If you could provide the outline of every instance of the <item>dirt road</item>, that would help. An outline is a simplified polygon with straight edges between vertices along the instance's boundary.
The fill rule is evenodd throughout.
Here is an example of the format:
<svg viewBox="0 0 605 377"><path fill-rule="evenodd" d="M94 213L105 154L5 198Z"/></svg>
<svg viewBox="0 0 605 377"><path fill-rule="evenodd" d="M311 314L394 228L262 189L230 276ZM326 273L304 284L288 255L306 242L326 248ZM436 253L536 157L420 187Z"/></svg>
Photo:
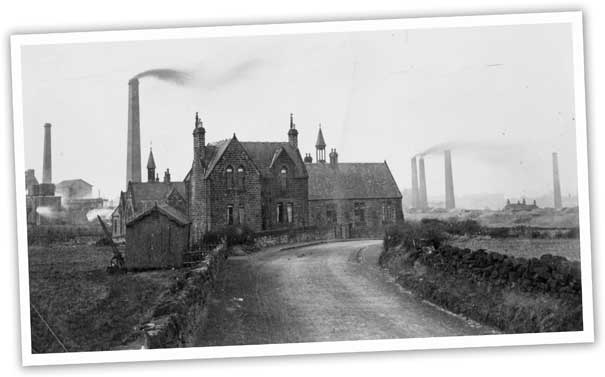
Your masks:
<svg viewBox="0 0 605 377"><path fill-rule="evenodd" d="M420 300L400 288L376 265L381 248L381 241L352 241L318 245L283 251L273 249L242 257L231 257L217 287L217 294L212 299L206 329L199 336L197 346L229 345L400 338L484 334L493 333L492 329L466 320Z"/></svg>

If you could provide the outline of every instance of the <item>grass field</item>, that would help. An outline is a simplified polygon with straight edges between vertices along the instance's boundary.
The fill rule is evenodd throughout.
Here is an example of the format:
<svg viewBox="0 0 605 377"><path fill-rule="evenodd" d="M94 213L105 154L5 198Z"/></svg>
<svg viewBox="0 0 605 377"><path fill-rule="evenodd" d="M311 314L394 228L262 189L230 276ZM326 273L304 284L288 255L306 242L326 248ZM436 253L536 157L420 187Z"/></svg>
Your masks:
<svg viewBox="0 0 605 377"><path fill-rule="evenodd" d="M453 246L474 250L481 249L498 252L515 256L528 258L535 257L539 257L544 254L549 254L566 257L568 260L580 261L580 243L579 239L529 239L513 238L493 239L477 237L471 238L456 238L447 242Z"/></svg>
<svg viewBox="0 0 605 377"><path fill-rule="evenodd" d="M52 244L48 246L29 246L29 270L32 334L32 347L34 353L75 351L88 351L107 350L123 344L136 327L150 315L149 310L162 291L169 287L180 272L171 270L111 275L105 271L112 256L111 248L107 246L61 244Z"/></svg>

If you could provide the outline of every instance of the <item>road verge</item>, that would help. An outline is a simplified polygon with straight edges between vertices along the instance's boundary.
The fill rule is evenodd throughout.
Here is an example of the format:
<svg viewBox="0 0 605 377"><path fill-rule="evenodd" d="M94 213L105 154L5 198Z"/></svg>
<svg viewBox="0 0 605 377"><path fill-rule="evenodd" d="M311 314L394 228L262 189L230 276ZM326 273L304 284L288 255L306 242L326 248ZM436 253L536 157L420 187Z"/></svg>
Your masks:
<svg viewBox="0 0 605 377"><path fill-rule="evenodd" d="M582 330L582 306L579 262L571 262L564 258L546 254L539 258L526 259L482 250L473 251L444 245L437 248L431 247L418 248L400 245L383 250L378 265L387 269L395 277L398 284L426 300L474 320L497 328L506 333L521 333L575 331Z"/></svg>

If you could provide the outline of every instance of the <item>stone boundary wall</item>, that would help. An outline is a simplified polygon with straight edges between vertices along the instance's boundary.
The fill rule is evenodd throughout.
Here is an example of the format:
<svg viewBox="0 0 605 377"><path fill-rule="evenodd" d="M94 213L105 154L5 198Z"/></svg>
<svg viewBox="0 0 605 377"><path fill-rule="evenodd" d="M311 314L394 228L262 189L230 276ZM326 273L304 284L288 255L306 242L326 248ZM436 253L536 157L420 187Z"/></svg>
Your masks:
<svg viewBox="0 0 605 377"><path fill-rule="evenodd" d="M167 291L163 293L157 304L152 310L152 318L145 324L140 329L144 338L142 347L147 349L184 347L192 346L196 335L202 330L206 323L209 296L213 290L215 282L225 263L227 252L227 245L219 245L209 253L203 261L196 267L191 269L184 274L182 279L178 281ZM136 342L132 343L140 345L141 341Z"/></svg>
<svg viewBox="0 0 605 377"><path fill-rule="evenodd" d="M65 242L84 243L97 241L105 235L98 222L92 224L82 225L32 225L28 224L27 231L28 245L36 244L47 245L47 244L57 242Z"/></svg>
<svg viewBox="0 0 605 377"><path fill-rule="evenodd" d="M474 251L444 245L438 248L424 247L416 249L401 247L391 248L380 255L379 264L389 270L396 278L398 283L423 298L442 306L451 311L510 333L566 331L577 331L582 329L581 273L580 262L570 261L565 258L546 254L538 258L522 258L481 250Z"/></svg>
<svg viewBox="0 0 605 377"><path fill-rule="evenodd" d="M315 241L323 241L337 239L334 228L298 228L296 229L275 231L261 232L256 233L254 237L254 246L259 249L278 245Z"/></svg>

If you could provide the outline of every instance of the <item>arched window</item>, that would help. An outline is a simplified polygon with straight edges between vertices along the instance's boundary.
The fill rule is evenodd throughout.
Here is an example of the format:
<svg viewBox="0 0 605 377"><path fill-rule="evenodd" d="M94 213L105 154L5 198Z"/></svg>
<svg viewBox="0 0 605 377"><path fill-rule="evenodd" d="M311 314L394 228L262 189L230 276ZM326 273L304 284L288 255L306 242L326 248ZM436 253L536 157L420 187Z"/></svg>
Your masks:
<svg viewBox="0 0 605 377"><path fill-rule="evenodd" d="M237 189L241 191L243 191L245 187L245 170L243 166L239 166L237 170Z"/></svg>
<svg viewBox="0 0 605 377"><path fill-rule="evenodd" d="M225 174L226 172L226 185L228 190L233 189L234 180L233 177L233 167L229 166L226 169Z"/></svg>
<svg viewBox="0 0 605 377"><path fill-rule="evenodd" d="M280 171L280 177L279 175L280 185L282 191L286 191L287 187L287 168L284 166L283 166Z"/></svg>

